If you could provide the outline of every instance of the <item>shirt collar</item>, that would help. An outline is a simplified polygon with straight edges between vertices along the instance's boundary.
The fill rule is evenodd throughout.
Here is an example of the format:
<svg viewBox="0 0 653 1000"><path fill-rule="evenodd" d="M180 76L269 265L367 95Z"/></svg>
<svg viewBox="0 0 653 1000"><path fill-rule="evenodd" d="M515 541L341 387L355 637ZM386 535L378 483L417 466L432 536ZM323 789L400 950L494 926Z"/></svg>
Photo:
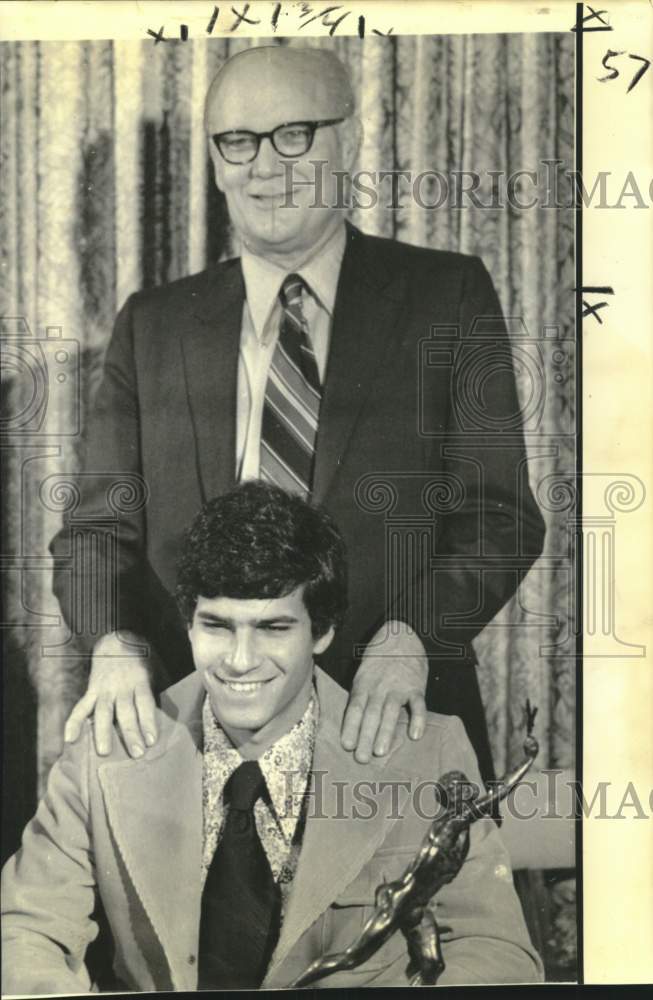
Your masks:
<svg viewBox="0 0 653 1000"><path fill-rule="evenodd" d="M254 254L243 246L241 261L248 305L252 322L258 338L262 338L266 322L277 300L280 288L288 272L263 257ZM313 295L330 316L333 312L339 275L346 244L346 230L343 222L317 254L313 256L294 273L299 273L305 280Z"/></svg>
<svg viewBox="0 0 653 1000"><path fill-rule="evenodd" d="M279 738L258 760L267 787L276 821L287 844L292 842L300 813L300 809L312 765L319 710L316 692L314 688L308 704L301 719L286 733ZM221 761L220 775L221 787L212 789L212 800L219 800L230 776L244 760L233 745L213 714L208 696L205 696L202 714L204 737L204 753L217 755Z"/></svg>

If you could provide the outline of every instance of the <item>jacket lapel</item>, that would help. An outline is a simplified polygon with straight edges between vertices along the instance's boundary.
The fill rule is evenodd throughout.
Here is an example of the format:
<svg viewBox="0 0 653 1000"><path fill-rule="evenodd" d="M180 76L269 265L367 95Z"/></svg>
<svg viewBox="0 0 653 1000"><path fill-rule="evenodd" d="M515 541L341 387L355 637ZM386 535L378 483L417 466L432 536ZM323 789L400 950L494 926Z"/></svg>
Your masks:
<svg viewBox="0 0 653 1000"><path fill-rule="evenodd" d="M404 293L404 275L389 272L374 253L369 238L348 223L347 230L347 246L343 260L334 309L333 324L325 388L321 406L314 483L314 495L319 502L323 500L342 461L362 406L373 389L377 370L384 364L391 334L399 321Z"/></svg>
<svg viewBox="0 0 653 1000"><path fill-rule="evenodd" d="M281 965L301 936L311 925L349 885L385 839L395 820L380 809L377 814L364 821L342 817L351 809L351 788L359 781L375 782L391 776L390 756L373 759L368 765L357 764L352 755L340 746L340 727L347 700L347 694L321 670L316 668L316 679L320 711L311 785L311 797L300 857L278 944L263 985L283 986L279 973ZM343 786L346 790L343 811L341 795ZM393 752L402 744L396 743Z"/></svg>
<svg viewBox="0 0 653 1000"><path fill-rule="evenodd" d="M400 318L404 292L404 276L387 270L373 251L370 240L352 226L347 225L347 243L336 296L327 375L321 409L315 472L314 495L318 501L324 498L341 463L363 404L373 389L377 370L384 364L392 333ZM197 450L198 474L205 500L225 491L235 483L235 459L238 353L245 290L240 260L233 260L207 272L205 292L197 295L192 319L181 337L182 359Z"/></svg>
<svg viewBox="0 0 653 1000"><path fill-rule="evenodd" d="M244 294L244 284L239 260L233 260L207 272L205 293L197 296L190 323L181 338L182 356L190 410L197 447L197 466L204 500L224 492L235 483L236 413L238 356Z"/></svg>
<svg viewBox="0 0 653 1000"><path fill-rule="evenodd" d="M110 826L127 871L166 956L175 988L195 989L194 967L188 967L188 955L197 955L201 906L200 872L203 835L202 791L201 708L204 690L199 676L195 673L164 693L161 706L169 717L154 748L140 761L129 759L100 765L98 772ZM351 882L383 842L395 820L381 810L372 818L359 821L338 817L339 783L346 783L345 815L351 807L350 791L357 781L394 780L391 755L361 766L340 745L340 727L348 695L319 668L315 671L320 713L311 782L313 792L297 871L279 939L264 985L279 985L283 978L282 963L301 936Z"/></svg>
<svg viewBox="0 0 653 1000"><path fill-rule="evenodd" d="M182 725L166 724L155 747L140 761L128 760L100 765L98 772L110 826L127 871L166 956L176 988L189 986L188 954L197 954L201 899L202 797L201 712L202 688L194 674L182 682L191 694L191 708L188 719L184 708L179 714Z"/></svg>

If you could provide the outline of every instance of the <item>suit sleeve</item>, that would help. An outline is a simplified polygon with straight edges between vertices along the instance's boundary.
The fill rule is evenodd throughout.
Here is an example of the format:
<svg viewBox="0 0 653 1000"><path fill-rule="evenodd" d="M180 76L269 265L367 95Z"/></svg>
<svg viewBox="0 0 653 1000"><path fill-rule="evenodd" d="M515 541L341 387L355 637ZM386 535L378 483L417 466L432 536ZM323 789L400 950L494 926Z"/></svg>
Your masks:
<svg viewBox="0 0 653 1000"><path fill-rule="evenodd" d="M437 894L431 905L442 934L442 946L446 967L437 984L512 983L540 981L543 975L542 963L530 940L519 901L513 885L509 858L495 823L490 819L480 819L471 826L469 853L458 876ZM476 787L483 788L474 753L459 718L451 717L444 741L441 771L462 770Z"/></svg>
<svg viewBox="0 0 653 1000"><path fill-rule="evenodd" d="M523 577L543 549L544 523L530 488L520 406L517 394L511 347L501 307L488 272L479 258L468 258L462 285L460 309L460 334L454 350L448 417L444 435L436 446L442 448L443 468L459 491L450 509L445 511L437 544L437 567L433 575L433 633L448 643L469 643L512 597Z"/></svg>
<svg viewBox="0 0 653 1000"><path fill-rule="evenodd" d="M84 962L87 946L97 935L97 926L91 918L95 899L95 875L89 835L88 810L87 745L88 734L88 728L77 744L69 747L51 771L46 792L34 817L25 829L21 848L5 865L2 875L2 937L3 993L8 994L72 994L89 991L91 986Z"/></svg>
<svg viewBox="0 0 653 1000"><path fill-rule="evenodd" d="M139 401L133 354L133 321L134 299L132 295L118 315L104 362L103 374L85 436L85 446L81 472L70 477L77 497L74 508L65 513L63 526L49 546L55 560L53 586L66 621L82 651L89 653L100 636L115 629L129 629L144 635L143 578L147 570L144 564L144 545L146 488L141 476Z"/></svg>

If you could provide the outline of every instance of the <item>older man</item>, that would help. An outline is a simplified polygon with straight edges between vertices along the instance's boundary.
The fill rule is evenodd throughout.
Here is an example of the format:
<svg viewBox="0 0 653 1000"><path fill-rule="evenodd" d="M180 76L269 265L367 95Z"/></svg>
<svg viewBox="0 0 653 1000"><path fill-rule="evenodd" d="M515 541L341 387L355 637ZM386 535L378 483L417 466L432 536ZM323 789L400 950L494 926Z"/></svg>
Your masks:
<svg viewBox="0 0 653 1000"><path fill-rule="evenodd" d="M430 714L422 743L410 742L402 718L390 755L361 766L340 746L339 731L346 694L313 663L330 645L346 606L346 566L341 536L327 513L272 485L249 481L208 502L196 518L183 550L177 596L188 628L196 671L165 693L157 720L162 735L140 760L130 759L118 737L108 759L97 756L89 724L52 770L48 790L24 836L21 850L6 864L2 880L3 986L11 994L75 994L90 989L86 948L97 932L93 909L99 894L113 939L115 987L146 991L280 987L289 986L314 960L353 944L374 905L375 886L402 876L441 807L433 795L434 778L461 768L472 782L480 783L472 751L459 720ZM482 818L471 827L469 853L456 880L438 891L431 908L440 928L445 968L441 984L528 982L541 978L541 963L531 944L512 883L507 855L493 821ZM407 985L411 976L409 947L398 933L352 968L323 981L324 986Z"/></svg>
<svg viewBox="0 0 653 1000"><path fill-rule="evenodd" d="M173 680L191 670L190 648L170 595L182 525L208 496L221 493L237 481L259 477L324 503L342 526L349 552L353 599L348 619L323 660L327 672L348 686L358 663L341 737L363 762L388 751L400 708L409 705L413 739L424 733L424 693L431 708L463 718L486 778L493 772L470 641L514 593L519 575L542 550L542 521L529 489L514 380L506 349L498 366L493 355L506 336L493 286L480 260L368 237L345 222L340 183L356 156L360 129L346 72L335 56L323 50L264 47L241 52L226 63L208 90L205 119L217 187L224 193L241 250L240 257L170 285L130 297L117 320L89 433L80 507L54 541L56 591L73 630L93 656L88 690L70 717L65 737L75 740L84 717L94 711L97 751L108 753L113 713L135 757L158 738L150 685L156 653ZM361 496L361 480L371 472L402 485L391 512L407 526L424 512L423 498L430 488L448 490L456 501L435 510L436 546L397 561L389 548L384 521ZM420 343L434 329L457 327L461 340L441 344L453 360L478 317L484 318L486 339L472 343L482 377L480 433L470 437L458 404L465 387L453 361L432 370L418 392ZM73 588L69 584L71 537L86 538L106 511L107 483L133 473L145 478L150 502L120 517L116 567L82 556L73 560ZM116 583L118 612L101 637L80 610L91 600L99 578Z"/></svg>

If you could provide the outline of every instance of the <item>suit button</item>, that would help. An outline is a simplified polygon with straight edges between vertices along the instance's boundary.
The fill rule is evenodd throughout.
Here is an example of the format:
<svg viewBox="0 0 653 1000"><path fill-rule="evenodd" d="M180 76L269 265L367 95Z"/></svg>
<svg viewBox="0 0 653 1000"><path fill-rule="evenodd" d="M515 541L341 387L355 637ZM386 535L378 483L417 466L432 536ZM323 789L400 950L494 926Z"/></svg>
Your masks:
<svg viewBox="0 0 653 1000"><path fill-rule="evenodd" d="M188 956L188 964L193 965L195 964L196 960L196 956L192 954Z"/></svg>

